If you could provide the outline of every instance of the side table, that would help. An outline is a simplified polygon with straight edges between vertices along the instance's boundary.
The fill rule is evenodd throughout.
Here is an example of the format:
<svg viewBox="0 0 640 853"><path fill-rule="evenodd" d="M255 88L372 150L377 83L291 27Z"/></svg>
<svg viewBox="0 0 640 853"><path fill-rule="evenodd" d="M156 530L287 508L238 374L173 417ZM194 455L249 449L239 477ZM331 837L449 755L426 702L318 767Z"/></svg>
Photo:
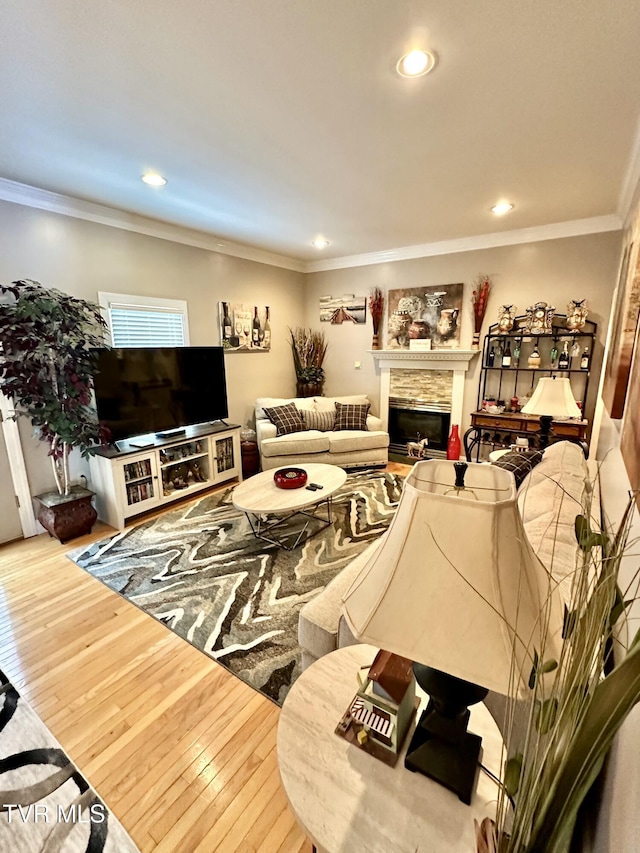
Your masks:
<svg viewBox="0 0 640 853"><path fill-rule="evenodd" d="M527 414L520 412L506 412L495 414L479 410L471 413L471 426L465 433L463 438L466 460L470 462L475 451L476 461L480 461L481 445L485 443L484 434L494 432L494 438L487 441L493 450L510 445L515 436L525 436L535 442L540 432L540 416ZM587 435L589 424L587 420L570 419L566 420L552 420L550 441L565 440L573 441L581 446L586 458L588 454Z"/></svg>
<svg viewBox="0 0 640 853"><path fill-rule="evenodd" d="M244 439L240 442L243 478L246 479L258 473L260 466L260 461L259 450L257 442Z"/></svg>
<svg viewBox="0 0 640 853"><path fill-rule="evenodd" d="M370 853L474 853L475 844L473 820L494 817L497 793L497 784L480 769L471 806L462 805L456 795L424 776L404 769L404 754L413 730L413 725L396 766L391 768L335 734L335 727L357 690L357 670L373 662L377 649L368 645L354 645L333 652L319 659L301 675L288 694L280 715L277 740L278 761L282 782L294 815L319 852L366 851ZM469 729L483 737L483 764L498 776L501 760L502 740L497 726L484 704L472 705ZM427 697L418 689L421 700L420 714Z"/></svg>

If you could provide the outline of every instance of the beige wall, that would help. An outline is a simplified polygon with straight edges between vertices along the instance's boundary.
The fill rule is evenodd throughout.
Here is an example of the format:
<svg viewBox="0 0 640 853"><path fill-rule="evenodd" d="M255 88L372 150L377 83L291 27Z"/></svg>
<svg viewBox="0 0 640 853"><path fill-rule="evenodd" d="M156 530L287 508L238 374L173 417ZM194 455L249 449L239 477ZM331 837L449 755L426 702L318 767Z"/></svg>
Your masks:
<svg viewBox="0 0 640 853"><path fill-rule="evenodd" d="M196 345L220 345L217 320L220 299L271 307L272 349L270 353L236 353L226 355L226 362L230 420L244 425L251 420L256 396L294 394L296 385L286 327L298 324L303 320L304 291L302 274L77 219L0 201L0 280L6 283L19 278L32 278L80 297L96 301L98 291L185 299L188 304L191 344ZM27 467L32 493L41 492L53 485L44 445L31 439L29 429L24 422L21 426Z"/></svg>
<svg viewBox="0 0 640 853"><path fill-rule="evenodd" d="M458 282L465 282L461 346L469 347L472 333L470 301L472 282L478 273L491 274L494 283L486 325L494 319L499 304L513 301L521 311L534 300L547 300L563 312L568 298L588 298L591 308L590 318L599 323L599 342L594 354L594 367L599 370L620 245L620 233L607 233L305 275L115 228L0 201L0 281L29 277L81 297L95 300L99 291L186 299L188 306L192 345L218 345L217 304L221 299L271 306L273 345L270 354L235 353L226 356L230 419L244 425L251 421L255 397L293 395L295 387L287 327L302 324L324 329L328 339L326 394L368 393L378 411L379 381L370 350L372 332L369 318L365 326L320 324L318 310L319 295L366 294L376 285L384 289ZM34 494L53 484L43 448L32 442L23 423L27 467ZM466 378L464 412L475 409L480 367L476 358Z"/></svg>
<svg viewBox="0 0 640 853"><path fill-rule="evenodd" d="M621 240L620 232L607 233L510 246L362 267L314 273L307 276L306 323L325 330L329 343L326 365L327 371L326 394L367 393L378 405L379 381L370 352L372 329L369 317L365 326L320 324L318 318L318 299L321 295L368 294L372 287L379 286L385 292L390 289L461 282L465 284L460 346L467 349L472 341L473 326L470 301L473 281L479 273L489 274L494 282L483 332L494 319L499 305L514 302L520 314L533 302L543 300L554 305L559 313L565 313L568 300L587 298L590 305L590 319L598 323L598 344L595 349L587 415L591 416L595 402L598 373L601 365L612 294L615 284ZM464 412L468 413L476 408L480 368L477 357L472 364L465 383ZM362 362L360 371L353 368L356 361Z"/></svg>

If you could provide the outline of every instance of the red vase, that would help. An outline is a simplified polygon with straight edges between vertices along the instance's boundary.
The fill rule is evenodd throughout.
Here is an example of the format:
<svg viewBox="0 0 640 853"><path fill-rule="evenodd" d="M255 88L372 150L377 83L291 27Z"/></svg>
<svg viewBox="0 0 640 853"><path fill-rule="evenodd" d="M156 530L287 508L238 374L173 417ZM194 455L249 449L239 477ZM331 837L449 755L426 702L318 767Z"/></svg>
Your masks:
<svg viewBox="0 0 640 853"><path fill-rule="evenodd" d="M459 429L458 425L452 425L447 445L447 459L456 461L459 460L461 451L461 442L459 434Z"/></svg>

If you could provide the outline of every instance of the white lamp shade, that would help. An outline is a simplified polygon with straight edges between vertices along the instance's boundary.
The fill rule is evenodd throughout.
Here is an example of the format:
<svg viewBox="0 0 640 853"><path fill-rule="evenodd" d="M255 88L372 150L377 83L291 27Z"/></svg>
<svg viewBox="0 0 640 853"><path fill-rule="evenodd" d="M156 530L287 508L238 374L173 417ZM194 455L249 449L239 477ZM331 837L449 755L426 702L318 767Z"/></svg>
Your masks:
<svg viewBox="0 0 640 853"><path fill-rule="evenodd" d="M546 377L540 379L529 402L522 408L522 412L527 414L548 415L558 418L581 418L581 412L574 398L569 378L560 378Z"/></svg>
<svg viewBox="0 0 640 853"><path fill-rule="evenodd" d="M343 612L351 630L358 639L509 696L525 692L533 662L533 649L540 650L546 623L548 630L544 645L546 658L559 653L564 607L548 574L527 541L517 506L514 478L508 471L484 464L469 464L466 476L467 490L457 493L451 489L455 479L452 461L436 460L416 463L406 480L396 515L380 546L374 551L344 597Z"/></svg>

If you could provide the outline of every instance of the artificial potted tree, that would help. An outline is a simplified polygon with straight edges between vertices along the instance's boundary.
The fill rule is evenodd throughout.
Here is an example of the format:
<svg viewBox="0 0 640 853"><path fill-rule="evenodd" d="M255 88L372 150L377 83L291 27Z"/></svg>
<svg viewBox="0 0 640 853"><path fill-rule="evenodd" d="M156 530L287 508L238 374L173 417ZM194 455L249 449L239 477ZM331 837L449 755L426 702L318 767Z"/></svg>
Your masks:
<svg viewBox="0 0 640 853"><path fill-rule="evenodd" d="M8 285L0 285L0 389L12 401L17 414L29 417L37 437L48 443L56 491L38 496L38 519L47 530L63 542L90 531L97 516L91 503L92 491L70 483L69 454L75 446L86 459L106 439L91 402L92 378L94 369L93 348L105 346L104 330L106 326L98 305L43 286L33 280L20 280Z"/></svg>

